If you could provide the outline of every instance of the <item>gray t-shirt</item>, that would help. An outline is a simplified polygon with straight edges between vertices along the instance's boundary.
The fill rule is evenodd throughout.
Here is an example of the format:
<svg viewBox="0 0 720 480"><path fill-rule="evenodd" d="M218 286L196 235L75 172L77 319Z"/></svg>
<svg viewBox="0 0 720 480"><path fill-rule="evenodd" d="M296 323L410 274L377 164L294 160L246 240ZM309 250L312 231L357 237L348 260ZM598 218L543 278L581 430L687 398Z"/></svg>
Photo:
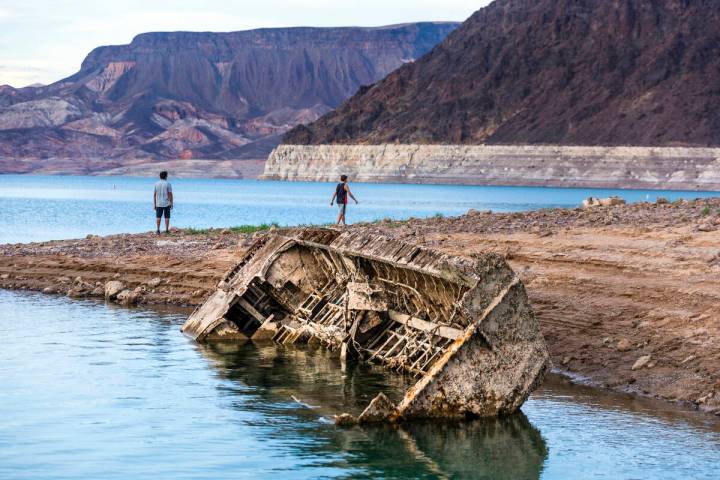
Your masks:
<svg viewBox="0 0 720 480"><path fill-rule="evenodd" d="M172 193L172 188L170 183L165 180L159 180L155 185L155 191L156 207L166 207L170 206L169 194Z"/></svg>

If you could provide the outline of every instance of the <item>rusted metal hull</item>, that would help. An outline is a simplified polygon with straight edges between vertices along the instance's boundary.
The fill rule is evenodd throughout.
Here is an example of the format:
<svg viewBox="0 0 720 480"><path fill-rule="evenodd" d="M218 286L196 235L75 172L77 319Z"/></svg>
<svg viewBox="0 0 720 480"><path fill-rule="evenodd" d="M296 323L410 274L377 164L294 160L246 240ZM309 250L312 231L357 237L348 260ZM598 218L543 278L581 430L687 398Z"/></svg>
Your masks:
<svg viewBox="0 0 720 480"><path fill-rule="evenodd" d="M398 406L380 394L359 418L343 420L367 422L429 417L495 416L516 411L541 381L549 366L549 355L523 286L502 257L490 253L469 258L453 257L382 237L323 229L305 229L293 236L267 235L256 242L234 269L227 274L211 297L193 313L182 328L184 332L199 341L248 339L271 339L279 343L318 342L352 357L418 376L418 382L408 390Z"/></svg>

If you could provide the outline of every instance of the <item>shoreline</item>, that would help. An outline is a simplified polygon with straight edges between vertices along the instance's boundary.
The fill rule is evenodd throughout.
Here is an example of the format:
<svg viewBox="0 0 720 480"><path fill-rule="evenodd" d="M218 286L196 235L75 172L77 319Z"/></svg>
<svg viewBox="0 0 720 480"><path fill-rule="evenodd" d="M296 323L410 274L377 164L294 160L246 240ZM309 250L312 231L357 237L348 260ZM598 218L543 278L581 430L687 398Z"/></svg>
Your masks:
<svg viewBox="0 0 720 480"><path fill-rule="evenodd" d="M471 255L484 250L503 254L525 284L548 345L556 372L574 378L583 378L587 384L626 393L660 399L720 415L720 256L720 199L654 204L644 203L586 209L559 209L497 214L472 211L461 217L356 224L352 228L392 237L456 255ZM175 231L172 235L157 237L153 234L128 234L27 244L0 245L0 288L32 290L78 297L104 298L106 282L119 281L130 294L121 299L126 303L196 306L212 291L221 277L262 232L240 233L225 228L200 231Z"/></svg>

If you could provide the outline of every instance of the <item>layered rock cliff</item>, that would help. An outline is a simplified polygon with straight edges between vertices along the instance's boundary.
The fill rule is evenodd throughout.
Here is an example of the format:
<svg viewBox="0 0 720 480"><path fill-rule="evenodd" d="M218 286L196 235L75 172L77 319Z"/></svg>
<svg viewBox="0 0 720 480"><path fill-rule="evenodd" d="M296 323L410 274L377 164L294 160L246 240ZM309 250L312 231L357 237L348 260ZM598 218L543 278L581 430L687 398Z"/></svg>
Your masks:
<svg viewBox="0 0 720 480"><path fill-rule="evenodd" d="M720 148L654 147L493 146L469 145L387 145L281 145L272 153L265 166L264 179L280 180L335 181L342 174L348 174L352 181L408 183L430 183L618 188L676 189L689 190L720 190Z"/></svg>
<svg viewBox="0 0 720 480"><path fill-rule="evenodd" d="M498 0L477 12L425 57L402 67L372 87L365 88L340 107L311 125L295 128L284 137L287 144L371 144L394 143L451 144L635 145L644 146L720 146L720 2L713 0Z"/></svg>
<svg viewBox="0 0 720 480"><path fill-rule="evenodd" d="M264 159L286 130L299 123L312 121L338 105L364 85L373 83L403 64L422 56L458 25L451 23L416 23L376 28L283 28L224 33L150 33L139 35L128 45L101 47L91 51L75 75L48 86L17 89L7 86L0 87L0 166L13 163L7 159L45 159L41 162L22 161L16 167L21 171L48 168L51 159L110 160L89 162L97 169L116 168L130 161L165 159Z"/></svg>

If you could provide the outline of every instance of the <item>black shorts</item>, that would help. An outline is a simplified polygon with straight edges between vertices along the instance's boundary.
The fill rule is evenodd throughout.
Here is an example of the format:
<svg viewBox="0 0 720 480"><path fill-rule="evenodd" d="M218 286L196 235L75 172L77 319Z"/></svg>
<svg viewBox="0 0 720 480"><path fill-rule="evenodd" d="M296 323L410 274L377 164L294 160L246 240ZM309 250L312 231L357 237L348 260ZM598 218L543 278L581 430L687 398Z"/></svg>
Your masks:
<svg viewBox="0 0 720 480"><path fill-rule="evenodd" d="M164 215L166 219L169 219L171 215L171 207L167 206L169 207L156 207L156 218L160 219Z"/></svg>

